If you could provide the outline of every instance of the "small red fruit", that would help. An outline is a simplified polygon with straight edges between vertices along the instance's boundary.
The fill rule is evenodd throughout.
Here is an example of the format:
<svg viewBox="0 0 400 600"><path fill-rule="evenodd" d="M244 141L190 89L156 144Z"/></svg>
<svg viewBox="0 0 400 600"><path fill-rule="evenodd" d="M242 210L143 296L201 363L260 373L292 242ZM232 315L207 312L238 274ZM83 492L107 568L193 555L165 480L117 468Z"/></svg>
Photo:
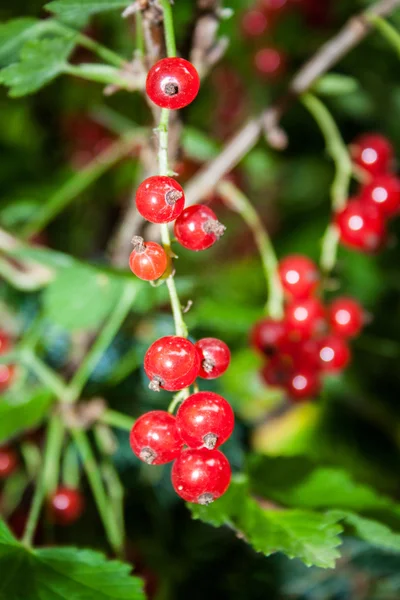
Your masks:
<svg viewBox="0 0 400 600"><path fill-rule="evenodd" d="M223 234L226 228L218 221L214 212L206 206L202 205L195 205L185 208L176 221L174 228L175 237L180 244L186 248L191 250L198 251L207 249L213 245Z"/></svg>
<svg viewBox="0 0 400 600"><path fill-rule="evenodd" d="M203 338L196 343L195 345L199 352L201 364L199 376L205 379L214 379L222 375L229 367L231 356L229 348L223 341L215 338Z"/></svg>
<svg viewBox="0 0 400 600"><path fill-rule="evenodd" d="M288 384L291 374L292 369L291 362L284 359L279 355L278 355L271 358L268 362L263 368L261 372L261 376L264 381L268 386L279 387L284 387Z"/></svg>
<svg viewBox="0 0 400 600"><path fill-rule="evenodd" d="M277 353L280 343L284 340L286 333L286 327L284 321L278 321L270 318L266 318L259 321L253 326L250 337L252 346L263 354L270 357Z"/></svg>
<svg viewBox="0 0 400 600"><path fill-rule="evenodd" d="M329 308L329 320L333 332L344 337L353 337L358 335L361 331L365 320L363 308L354 298L341 297L334 300Z"/></svg>
<svg viewBox="0 0 400 600"><path fill-rule="evenodd" d="M152 281L157 279L162 276L166 269L168 263L168 259L165 251L162 246L154 242L144 242L143 238L139 236L134 236L132 242L134 249L131 254L129 260L130 269L136 276L143 280Z"/></svg>
<svg viewBox="0 0 400 600"><path fill-rule="evenodd" d="M350 149L353 160L357 166L363 169L372 175L387 173L390 169L394 154L393 147L385 136L379 134L369 133L357 137L350 146Z"/></svg>
<svg viewBox="0 0 400 600"><path fill-rule="evenodd" d="M76 489L64 487L59 487L49 500L49 509L52 520L57 524L67 526L77 521L83 513L84 507L84 500L80 491Z"/></svg>
<svg viewBox="0 0 400 600"><path fill-rule="evenodd" d="M8 334L1 330L0 331L0 355L5 354L10 350L11 346L10 338L9 338Z"/></svg>
<svg viewBox="0 0 400 600"><path fill-rule="evenodd" d="M16 453L12 448L6 447L0 447L0 480L8 477L16 470L18 463L18 457Z"/></svg>
<svg viewBox="0 0 400 600"><path fill-rule="evenodd" d="M1 392L7 389L11 384L14 378L15 370L15 366L13 365L9 365L1 364L0 367L0 392Z"/></svg>
<svg viewBox="0 0 400 600"><path fill-rule="evenodd" d="M399 212L400 204L400 179L392 175L384 175L377 175L373 180L362 189L360 199L365 204L376 207L381 215L384 217L391 217L395 215Z"/></svg>
<svg viewBox="0 0 400 600"><path fill-rule="evenodd" d="M279 78L286 70L286 57L282 51L272 47L269 47L258 50L254 57L254 63L259 75L268 80Z"/></svg>
<svg viewBox="0 0 400 600"><path fill-rule="evenodd" d="M149 98L159 107L174 110L183 108L190 104L197 96L200 86L200 81L198 73L194 66L188 61L184 59L175 57L160 59L149 71L146 82L146 91Z"/></svg>
<svg viewBox="0 0 400 600"><path fill-rule="evenodd" d="M138 188L136 195L136 205L139 212L145 219L153 223L167 223L175 220L181 213L184 207L185 199L183 190L179 183L170 177L162 176L152 176L143 181Z"/></svg>
<svg viewBox="0 0 400 600"><path fill-rule="evenodd" d="M373 252L382 247L386 236L385 225L383 218L374 207L367 206L358 200L351 200L343 210L337 214L335 221L340 233L340 240L342 244L351 248L366 252Z"/></svg>
<svg viewBox="0 0 400 600"><path fill-rule="evenodd" d="M279 273L283 288L292 297L298 299L304 299L311 295L315 290L319 282L319 273L317 267L313 261L306 256L294 254L286 257L279 262Z"/></svg>
<svg viewBox="0 0 400 600"><path fill-rule="evenodd" d="M341 337L333 335L329 335L319 341L319 357L321 370L327 372L335 372L343 370L347 366L350 361L351 356L349 348L346 341Z"/></svg>
<svg viewBox="0 0 400 600"><path fill-rule="evenodd" d="M317 370L305 367L300 367L293 370L285 387L290 396L294 400L302 400L306 398L310 398L316 396L320 390L320 379Z"/></svg>
<svg viewBox="0 0 400 600"><path fill-rule="evenodd" d="M177 429L176 417L164 411L156 410L147 413L138 418L132 428L130 435L130 443L132 450L136 456L146 463L156 465L165 464L175 459L179 454L183 446L183 442Z"/></svg>
<svg viewBox="0 0 400 600"><path fill-rule="evenodd" d="M229 403L221 396L213 392L199 392L192 395L181 404L177 413L176 421L179 432L183 442L191 448L205 448L212 450L223 444L231 436L234 426L234 413Z"/></svg>
<svg viewBox="0 0 400 600"><path fill-rule="evenodd" d="M200 368L200 356L194 344L185 338L177 336L166 336L153 343L147 351L144 360L144 368L147 375L151 381L149 387L154 391L160 391L161 388L170 391L177 391L189 386L193 383L199 374Z"/></svg>
<svg viewBox="0 0 400 600"><path fill-rule="evenodd" d="M325 313L324 308L321 302L314 298L307 298L309 299L295 301L286 308L286 320L289 336L298 337L298 339L304 339L310 337L323 331L325 323Z"/></svg>
<svg viewBox="0 0 400 600"><path fill-rule="evenodd" d="M177 494L186 501L206 505L217 499L225 493L229 486L231 475L231 471L229 463L226 457L218 450L196 449L198 450L188 449L182 452L173 464L171 476L173 486Z"/></svg>
<svg viewBox="0 0 400 600"><path fill-rule="evenodd" d="M260 10L256 9L251 9L242 15L241 26L243 32L247 37L252 38L262 36L267 30L269 22L265 13Z"/></svg>

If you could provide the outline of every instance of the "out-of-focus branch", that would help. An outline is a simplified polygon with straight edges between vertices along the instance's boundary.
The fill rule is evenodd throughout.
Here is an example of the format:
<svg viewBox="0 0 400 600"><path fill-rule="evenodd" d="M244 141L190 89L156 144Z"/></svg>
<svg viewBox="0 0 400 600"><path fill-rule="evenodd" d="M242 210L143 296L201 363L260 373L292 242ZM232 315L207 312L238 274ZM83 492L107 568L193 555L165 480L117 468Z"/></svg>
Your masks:
<svg viewBox="0 0 400 600"><path fill-rule="evenodd" d="M193 30L191 44L190 59L199 73L200 77L204 77L213 66L217 62L221 59L228 45L228 41L226 37L218 38L217 35L219 26L221 9L221 0L197 0L197 4L195 18L195 22Z"/></svg>
<svg viewBox="0 0 400 600"><path fill-rule="evenodd" d="M289 87L288 94L277 101L277 103L256 117L249 120L228 142L223 150L216 159L208 163L194 176L185 188L186 205L194 204L210 193L224 175L232 169L257 142L263 130L268 141L273 147L282 148L284 140L284 133L279 126L279 122L282 116L295 97L307 91L319 77L328 71L342 58L363 40L373 27L369 17L374 16L386 17L400 6L400 0L381 0L357 16L352 17L336 35L319 49L315 55L302 67L294 77Z"/></svg>

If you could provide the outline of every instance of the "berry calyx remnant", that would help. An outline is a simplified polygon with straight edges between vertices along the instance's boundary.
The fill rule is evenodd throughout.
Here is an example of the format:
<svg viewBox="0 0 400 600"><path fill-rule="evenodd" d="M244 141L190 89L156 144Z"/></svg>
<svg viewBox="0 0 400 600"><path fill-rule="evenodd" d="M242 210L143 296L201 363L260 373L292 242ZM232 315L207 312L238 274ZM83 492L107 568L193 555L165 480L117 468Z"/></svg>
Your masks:
<svg viewBox="0 0 400 600"><path fill-rule="evenodd" d="M222 375L229 367L231 356L229 348L223 341L215 338L203 338L196 343L195 346L199 352L201 364L199 373L199 377L206 379L214 379Z"/></svg>
<svg viewBox="0 0 400 600"><path fill-rule="evenodd" d="M176 417L165 411L159 410L146 413L137 419L131 430L130 437L130 443L132 450L137 457L144 462L148 464L160 465L170 462L176 458L182 449L183 443L177 428Z"/></svg>
<svg viewBox="0 0 400 600"><path fill-rule="evenodd" d="M186 248L195 251L205 250L211 247L223 234L226 228L218 220L215 214L209 207L202 205L195 205L185 208L175 222L174 231L177 241Z"/></svg>
<svg viewBox="0 0 400 600"><path fill-rule="evenodd" d="M136 195L136 205L139 212L145 219L153 223L159 224L172 222L180 215L184 207L185 199L183 190L179 183L171 177L163 176L152 176L143 181L138 188Z"/></svg>
<svg viewBox="0 0 400 600"><path fill-rule="evenodd" d="M144 360L144 368L147 375L151 381L149 387L154 391L160 391L161 388L170 391L178 391L193 384L199 374L200 368L200 357L198 352L193 343L185 338L177 336L166 336L153 343L147 351Z"/></svg>
<svg viewBox="0 0 400 600"><path fill-rule="evenodd" d="M161 108L175 110L183 108L190 104L196 97L199 91L200 85L200 79L196 69L190 62L182 58L176 57L160 59L150 70L147 76L146 85L146 92L151 101Z"/></svg>
<svg viewBox="0 0 400 600"><path fill-rule="evenodd" d="M130 255L129 262L130 268L133 273L142 280L153 281L161 277L167 268L168 258L163 247L154 242L144 242L143 238L139 236L135 236L132 240L133 248L134 248Z"/></svg>

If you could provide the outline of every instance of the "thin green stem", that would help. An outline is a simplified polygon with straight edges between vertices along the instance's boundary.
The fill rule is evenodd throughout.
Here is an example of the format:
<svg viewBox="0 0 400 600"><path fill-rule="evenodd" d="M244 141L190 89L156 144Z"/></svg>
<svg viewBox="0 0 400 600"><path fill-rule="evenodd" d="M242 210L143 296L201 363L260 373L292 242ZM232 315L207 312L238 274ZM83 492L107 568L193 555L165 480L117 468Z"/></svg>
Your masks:
<svg viewBox="0 0 400 600"><path fill-rule="evenodd" d="M395 49L400 57L400 33L389 23L381 17L374 15L368 14L368 11L366 14L366 19L376 27L376 28L392 47Z"/></svg>
<svg viewBox="0 0 400 600"><path fill-rule="evenodd" d="M76 447L72 440L71 440L65 450L63 459L62 468L61 479L63 484L67 487L75 489L79 486L80 474L79 458L76 449Z"/></svg>
<svg viewBox="0 0 400 600"><path fill-rule="evenodd" d="M23 350L20 355L20 359L25 366L33 372L36 377L52 391L57 398L62 399L66 392L67 387L64 381L50 368L32 352L29 350Z"/></svg>
<svg viewBox="0 0 400 600"><path fill-rule="evenodd" d="M137 11L135 15L135 31L136 39L135 37L136 45L136 58L143 58L145 55L145 44L143 30L143 19L141 11Z"/></svg>
<svg viewBox="0 0 400 600"><path fill-rule="evenodd" d="M84 467L96 502L97 507L105 529L110 545L118 556L121 556L122 550L120 535L117 524L112 515L109 509L109 502L92 448L91 447L86 433L82 430L76 428L71 430L72 435L83 462Z"/></svg>
<svg viewBox="0 0 400 600"><path fill-rule="evenodd" d="M101 422L110 426L120 429L125 430L130 432L135 422L134 418L124 414L118 412L113 410L107 410L101 415L100 420Z"/></svg>
<svg viewBox="0 0 400 600"><path fill-rule="evenodd" d="M76 402L79 398L90 376L127 316L131 308L137 292L136 287L126 283L119 301L115 307L101 332L79 368L73 377L68 387L68 392L64 400L71 403Z"/></svg>
<svg viewBox="0 0 400 600"><path fill-rule="evenodd" d="M229 207L240 215L253 233L254 239L259 252L268 289L268 299L266 305L266 312L271 318L280 320L283 316L283 303L284 299L282 287L278 273L278 263L272 243L257 212L248 199L235 185L227 181L223 181L218 186L218 192Z"/></svg>
<svg viewBox="0 0 400 600"><path fill-rule="evenodd" d="M185 388L177 393L178 394L175 394L168 408L168 412L172 414L174 413L177 406L182 402L189 397L190 393L190 392L189 388Z"/></svg>
<svg viewBox="0 0 400 600"><path fill-rule="evenodd" d="M352 162L347 147L342 138L339 130L332 116L326 107L318 98L308 92L301 97L301 101L316 121L324 137L327 151L335 163L335 176L331 188L331 201L332 211L335 212L342 210L346 205L349 194L349 190L352 174ZM320 263L322 271L327 274L331 271L336 262L338 242L339 240L335 226L329 225L323 237Z"/></svg>
<svg viewBox="0 0 400 600"><path fill-rule="evenodd" d="M30 546L35 532L46 493L46 485L52 478L55 467L54 462L59 460L59 455L60 439L63 440L64 428L63 424L58 415L53 415L50 420L47 431L47 437L42 470L42 473L36 486L25 530L22 541L25 545Z"/></svg>
<svg viewBox="0 0 400 600"><path fill-rule="evenodd" d="M24 238L28 238L38 233L73 201L81 196L84 190L87 188L130 152L137 138L136 133L132 132L119 139L102 152L86 167L73 176L43 204L39 210L37 210L32 220L25 225L20 232L20 236Z"/></svg>
<svg viewBox="0 0 400 600"><path fill-rule="evenodd" d="M64 68L63 72L70 75L81 78L86 80L108 85L115 85L128 91L132 91L137 87L136 83L128 73L124 73L114 67L108 65L91 63L75 65L67 64Z"/></svg>
<svg viewBox="0 0 400 600"><path fill-rule="evenodd" d="M104 60L110 64L118 68L123 68L128 63L125 59L113 51L106 47L89 37L79 32L77 39L78 44L82 46L96 54Z"/></svg>
<svg viewBox="0 0 400 600"><path fill-rule="evenodd" d="M169 173L168 158L168 133L169 117L170 111L167 109L162 109L160 115L160 120L158 128L159 141L158 160L159 170L159 174L166 177Z"/></svg>
<svg viewBox="0 0 400 600"><path fill-rule="evenodd" d="M173 276L171 274L166 280L166 284L168 289L173 315L176 333L177 336L186 337L188 336L188 330L186 325L184 321L182 308Z"/></svg>
<svg viewBox="0 0 400 600"><path fill-rule="evenodd" d="M170 0L159 0L162 7L164 19L163 18L164 28L164 33L167 52L169 57L175 57L177 53L176 46L174 30L173 17L171 5Z"/></svg>

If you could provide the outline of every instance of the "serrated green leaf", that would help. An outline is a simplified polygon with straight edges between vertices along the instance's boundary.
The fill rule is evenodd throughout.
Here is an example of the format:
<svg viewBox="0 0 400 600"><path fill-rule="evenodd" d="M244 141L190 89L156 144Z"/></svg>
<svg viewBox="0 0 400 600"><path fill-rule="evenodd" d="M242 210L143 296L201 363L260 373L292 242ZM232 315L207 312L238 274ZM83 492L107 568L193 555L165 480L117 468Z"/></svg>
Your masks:
<svg viewBox="0 0 400 600"><path fill-rule="evenodd" d="M385 549L400 552L400 534L394 532L387 526L373 519L362 517L356 514L350 512L332 511L328 514L331 514L333 518L343 520L349 525L353 527L358 537L366 541L370 544Z"/></svg>
<svg viewBox="0 0 400 600"><path fill-rule="evenodd" d="M42 388L31 391L29 395L19 393L17 398L5 396L1 397L0 404L0 444L9 439L25 431L37 426L43 421L47 414L52 400L51 394L47 389Z"/></svg>
<svg viewBox="0 0 400 600"><path fill-rule="evenodd" d="M262 501L257 501L250 495L245 478L241 477L233 480L227 493L221 498L209 506L189 505L195 519L199 519L214 526L228 525L233 528L257 551L267 556L279 551L284 553L290 558L298 558L309 566L314 565L324 568L332 568L339 555L337 548L341 543L339 535L342 531L341 526L336 523L336 517L333 513L325 515L310 511L294 510L279 510L263 507Z"/></svg>
<svg viewBox="0 0 400 600"><path fill-rule="evenodd" d="M318 94L326 96L337 96L351 93L357 90L359 86L357 80L352 77L345 75L334 73L328 73L317 80L312 89Z"/></svg>
<svg viewBox="0 0 400 600"><path fill-rule="evenodd" d="M3 66L13 62L18 56L20 50L24 43L34 37L36 37L34 32L39 23L41 27L44 21L40 22L38 19L27 17L14 19L0 25L0 65Z"/></svg>
<svg viewBox="0 0 400 600"><path fill-rule="evenodd" d="M44 294L44 315L52 322L68 330L95 328L99 326L116 302L122 290L122 281L116 277L108 275L88 266L77 265L60 271L56 278L47 288ZM136 280L132 280L132 285L136 285Z"/></svg>
<svg viewBox="0 0 400 600"><path fill-rule="evenodd" d="M114 560L108 561L101 553L73 548L56 548L29 550L15 540L3 522L0 520L0 571L2 575L0 582L0 600L7 600L49 600L145 600L142 583L139 578L131 576L131 566Z"/></svg>
<svg viewBox="0 0 400 600"><path fill-rule="evenodd" d="M48 10L63 19L72 22L76 19L81 19L96 14L113 10L123 9L132 3L130 0L56 0L45 5Z"/></svg>
<svg viewBox="0 0 400 600"><path fill-rule="evenodd" d="M5 68L0 71L0 83L10 88L9 95L13 97L20 97L35 92L47 84L53 79L65 71L67 67L67 59L74 46L74 42L70 35L53 39L32 40L28 42L23 46L20 57L20 62L11 65Z"/></svg>

